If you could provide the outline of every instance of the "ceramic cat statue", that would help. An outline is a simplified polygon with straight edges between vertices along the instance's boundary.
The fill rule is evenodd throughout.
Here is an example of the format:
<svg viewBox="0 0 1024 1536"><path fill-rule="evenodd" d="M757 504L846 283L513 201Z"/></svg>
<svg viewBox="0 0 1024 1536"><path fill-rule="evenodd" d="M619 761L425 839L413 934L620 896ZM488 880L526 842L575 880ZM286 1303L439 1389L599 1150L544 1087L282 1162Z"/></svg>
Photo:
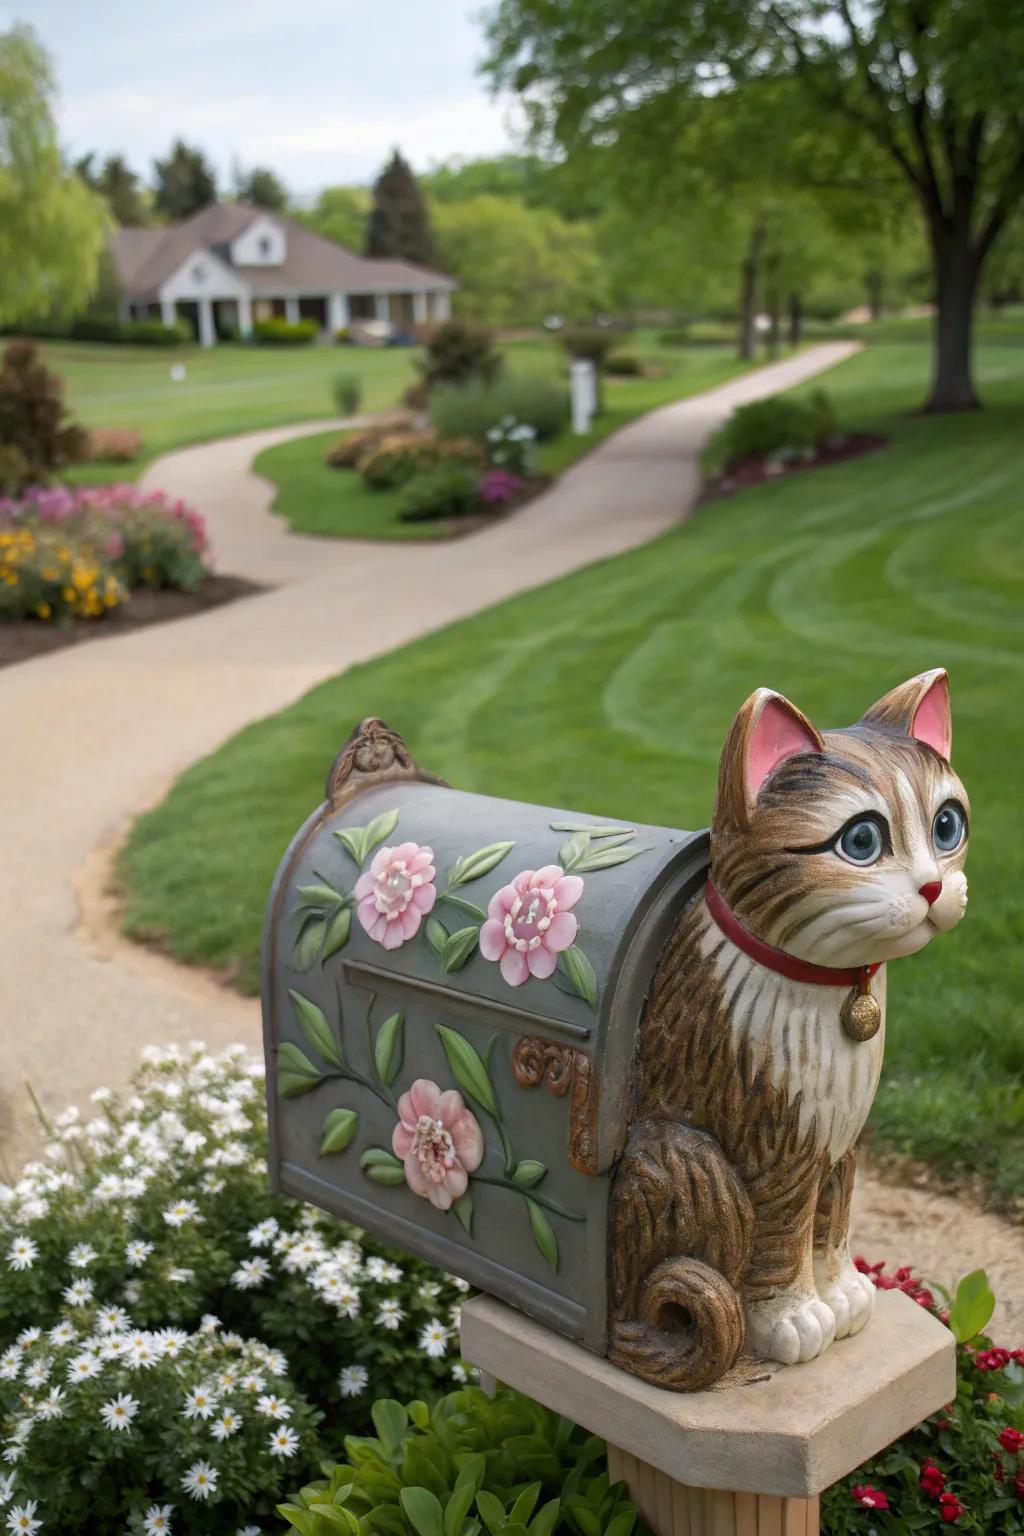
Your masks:
<svg viewBox="0 0 1024 1536"><path fill-rule="evenodd" d="M947 675L937 670L909 680L876 703L854 727L821 732L789 701L763 688L738 713L724 747L712 824L709 881L680 923L658 966L640 1031L631 1134L611 1192L614 1306L613 1359L655 1382L682 1389L714 1381L745 1345L756 1356L789 1364L809 1360L869 1322L875 1290L852 1264L848 1241L855 1144L867 1118L881 1073L885 1030L885 964L914 953L959 922L966 908L967 795L950 765L951 731Z"/></svg>
<svg viewBox="0 0 1024 1536"><path fill-rule="evenodd" d="M782 696L761 688L741 708L725 741L710 833L634 824L458 791L419 769L401 738L376 718L363 722L330 768L326 798L295 836L273 884L264 932L263 985L271 1176L278 1190L320 1204L398 1248L444 1267L648 1381L676 1392L711 1387L744 1360L788 1367L813 1358L869 1323L874 1293L851 1264L848 1234L855 1148L878 1085L884 1047L886 967L957 924L966 909L967 794L953 770L947 674L934 670L895 687L849 728L821 731Z"/></svg>

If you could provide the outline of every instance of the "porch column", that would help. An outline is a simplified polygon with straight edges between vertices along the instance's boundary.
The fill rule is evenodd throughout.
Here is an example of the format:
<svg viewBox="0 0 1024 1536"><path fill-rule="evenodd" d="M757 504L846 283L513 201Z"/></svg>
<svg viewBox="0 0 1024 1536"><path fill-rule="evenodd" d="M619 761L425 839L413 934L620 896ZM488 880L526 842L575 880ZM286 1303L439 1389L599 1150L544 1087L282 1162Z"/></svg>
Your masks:
<svg viewBox="0 0 1024 1536"><path fill-rule="evenodd" d="M415 323L422 324L428 321L428 305L427 294L422 291L414 291L412 296L413 318Z"/></svg>
<svg viewBox="0 0 1024 1536"><path fill-rule="evenodd" d="M390 306L388 294L375 294L375 318L379 321L390 322Z"/></svg>
<svg viewBox="0 0 1024 1536"><path fill-rule="evenodd" d="M449 292L445 290L438 290L433 295L433 319L442 322L447 321L451 316L451 301Z"/></svg>
<svg viewBox="0 0 1024 1536"><path fill-rule="evenodd" d="M285 315L286 321L290 324L295 324L299 322L300 316L299 300L295 297L285 297Z"/></svg>
<svg viewBox="0 0 1024 1536"><path fill-rule="evenodd" d="M216 341L216 332L215 328L212 303L209 298L201 298L198 302L199 330L198 338L201 345L205 347L213 346Z"/></svg>
<svg viewBox="0 0 1024 1536"><path fill-rule="evenodd" d="M239 296L237 301L238 327L240 336L247 339L251 334L253 325L251 299L249 294Z"/></svg>
<svg viewBox="0 0 1024 1536"><path fill-rule="evenodd" d="M160 302L161 322L166 326L173 326L176 322L176 307L173 299L165 299L161 298Z"/></svg>
<svg viewBox="0 0 1024 1536"><path fill-rule="evenodd" d="M349 317L347 295L339 293L332 293L327 296L327 328L332 336L349 326Z"/></svg>

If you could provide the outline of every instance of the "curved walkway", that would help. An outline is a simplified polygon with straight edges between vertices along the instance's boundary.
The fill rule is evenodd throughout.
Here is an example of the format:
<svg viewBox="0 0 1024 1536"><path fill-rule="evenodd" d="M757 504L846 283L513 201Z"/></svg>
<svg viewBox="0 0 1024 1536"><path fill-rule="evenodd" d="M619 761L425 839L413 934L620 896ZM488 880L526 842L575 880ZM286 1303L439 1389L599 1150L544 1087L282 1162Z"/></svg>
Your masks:
<svg viewBox="0 0 1024 1536"><path fill-rule="evenodd" d="M258 1005L146 952L111 939L106 924L84 932L77 892L106 874L108 850L132 815L161 796L174 776L247 723L283 708L318 682L387 649L544 581L643 543L685 515L699 487L697 456L708 432L737 405L782 390L845 359L854 345L823 345L651 414L608 439L519 514L475 536L450 544L332 542L295 537L269 510L272 489L248 467L261 449L332 424L314 423L227 439L169 454L151 468L143 484L163 484L200 506L207 517L220 569L271 585L273 590L188 620L74 648L0 671L2 851L0 866L0 1029L0 1153L10 1166L32 1146L36 1131L22 1083L30 1077L45 1104L53 1108L84 1099L99 1083L123 1084L146 1042L204 1038L214 1047L236 1039L259 1045ZM866 1251L926 1263L928 1249L899 1243L889 1194L869 1180L864 1188L868 1229L860 1228ZM987 1255L1010 1248L1005 1224L979 1214L969 1234L960 1215L965 1254ZM1020 1243L1005 1268L1020 1263ZM94 888L85 912L96 913Z"/></svg>

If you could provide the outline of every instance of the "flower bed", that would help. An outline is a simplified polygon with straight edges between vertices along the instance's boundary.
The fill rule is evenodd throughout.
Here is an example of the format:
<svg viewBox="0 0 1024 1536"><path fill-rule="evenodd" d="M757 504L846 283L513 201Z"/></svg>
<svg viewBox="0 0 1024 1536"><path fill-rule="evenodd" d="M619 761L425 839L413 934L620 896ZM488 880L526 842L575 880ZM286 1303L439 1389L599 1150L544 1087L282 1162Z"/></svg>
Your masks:
<svg viewBox="0 0 1024 1536"><path fill-rule="evenodd" d="M100 618L126 600L133 587L197 591L208 571L206 527L200 514L180 500L174 502L163 492L144 493L129 484L94 488L35 488L19 498L0 498L0 618L54 622Z"/></svg>

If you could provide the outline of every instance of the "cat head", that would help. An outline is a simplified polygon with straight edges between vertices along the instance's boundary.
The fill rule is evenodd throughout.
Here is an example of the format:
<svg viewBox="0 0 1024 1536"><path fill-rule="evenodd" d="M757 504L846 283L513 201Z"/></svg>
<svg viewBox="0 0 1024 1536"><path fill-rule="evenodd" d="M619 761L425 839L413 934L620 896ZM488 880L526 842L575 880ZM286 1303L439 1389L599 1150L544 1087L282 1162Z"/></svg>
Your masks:
<svg viewBox="0 0 1024 1536"><path fill-rule="evenodd" d="M948 678L940 668L908 680L882 698L852 727L821 732L787 699L765 688L754 692L739 711L723 749L712 828L711 875L722 897L740 920L761 939L804 960L833 967L859 966L910 954L924 947L936 932L954 928L966 909L967 884L963 869L967 851L969 804L963 785L950 764L951 732Z"/></svg>

